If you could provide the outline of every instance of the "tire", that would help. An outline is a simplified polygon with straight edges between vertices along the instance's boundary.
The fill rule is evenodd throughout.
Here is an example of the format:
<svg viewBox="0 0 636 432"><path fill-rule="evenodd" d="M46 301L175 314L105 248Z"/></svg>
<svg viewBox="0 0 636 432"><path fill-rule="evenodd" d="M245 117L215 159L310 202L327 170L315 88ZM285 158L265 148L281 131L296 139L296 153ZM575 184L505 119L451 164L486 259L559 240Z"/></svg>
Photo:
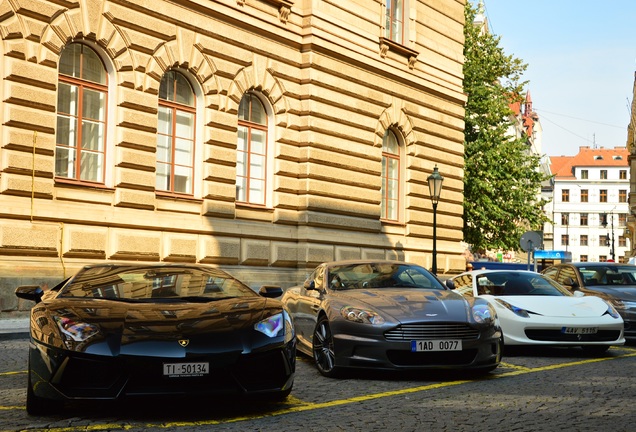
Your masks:
<svg viewBox="0 0 636 432"><path fill-rule="evenodd" d="M609 350L610 346L608 345L584 345L586 346L581 346L582 349L585 354L591 356L600 356L604 354Z"/></svg>
<svg viewBox="0 0 636 432"><path fill-rule="evenodd" d="M332 378L336 377L340 375L340 369L336 365L336 355L334 347L333 336L331 332L328 318L325 316L321 316L318 321L314 330L312 344L313 357L318 371L324 376Z"/></svg>

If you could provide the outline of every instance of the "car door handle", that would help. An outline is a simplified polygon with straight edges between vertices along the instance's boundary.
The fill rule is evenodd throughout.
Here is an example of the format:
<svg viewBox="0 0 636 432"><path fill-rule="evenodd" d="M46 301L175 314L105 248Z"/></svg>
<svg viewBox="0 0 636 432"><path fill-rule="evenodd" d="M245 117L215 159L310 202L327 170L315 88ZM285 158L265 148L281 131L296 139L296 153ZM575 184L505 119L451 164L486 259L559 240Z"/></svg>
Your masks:
<svg viewBox="0 0 636 432"><path fill-rule="evenodd" d="M312 310L317 312L321 309L319 305L312 305L311 308Z"/></svg>

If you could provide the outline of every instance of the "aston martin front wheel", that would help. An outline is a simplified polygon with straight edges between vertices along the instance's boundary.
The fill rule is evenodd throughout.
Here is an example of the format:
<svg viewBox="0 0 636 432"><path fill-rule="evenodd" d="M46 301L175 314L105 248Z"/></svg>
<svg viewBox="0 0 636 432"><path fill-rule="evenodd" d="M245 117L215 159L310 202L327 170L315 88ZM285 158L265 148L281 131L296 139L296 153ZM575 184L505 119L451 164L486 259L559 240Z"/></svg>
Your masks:
<svg viewBox="0 0 636 432"><path fill-rule="evenodd" d="M328 318L326 316L322 316L318 321L314 330L313 337L313 355L315 362L317 368L322 375L328 377L335 377L339 375L340 370L335 364L336 356L334 348L333 336L330 327Z"/></svg>

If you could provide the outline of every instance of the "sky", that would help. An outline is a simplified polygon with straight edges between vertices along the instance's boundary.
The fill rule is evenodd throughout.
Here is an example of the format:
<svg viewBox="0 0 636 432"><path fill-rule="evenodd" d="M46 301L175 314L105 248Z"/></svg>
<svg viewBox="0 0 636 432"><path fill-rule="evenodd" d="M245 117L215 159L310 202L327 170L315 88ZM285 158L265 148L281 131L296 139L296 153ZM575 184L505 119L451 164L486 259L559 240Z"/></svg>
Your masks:
<svg viewBox="0 0 636 432"><path fill-rule="evenodd" d="M543 130L542 151L549 156L575 156L581 146L612 148L626 146L636 68L636 0L483 0L491 33L502 38L499 44L505 53L521 60L528 65L522 79L529 82L525 88L531 95L534 111L538 113ZM474 5L479 0L471 0Z"/></svg>

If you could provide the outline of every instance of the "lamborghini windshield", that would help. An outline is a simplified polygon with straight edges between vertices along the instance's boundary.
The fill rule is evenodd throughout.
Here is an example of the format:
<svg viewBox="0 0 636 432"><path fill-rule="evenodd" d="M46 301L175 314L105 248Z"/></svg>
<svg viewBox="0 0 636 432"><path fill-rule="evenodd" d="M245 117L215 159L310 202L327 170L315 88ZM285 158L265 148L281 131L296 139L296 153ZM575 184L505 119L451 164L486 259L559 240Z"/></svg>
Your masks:
<svg viewBox="0 0 636 432"><path fill-rule="evenodd" d="M228 274L218 269L193 266L120 266L111 265L107 266L88 266L83 269L60 290L60 297L81 297L130 300L138 300L160 298L208 298L212 299L219 298L253 296L257 295L253 290Z"/></svg>

